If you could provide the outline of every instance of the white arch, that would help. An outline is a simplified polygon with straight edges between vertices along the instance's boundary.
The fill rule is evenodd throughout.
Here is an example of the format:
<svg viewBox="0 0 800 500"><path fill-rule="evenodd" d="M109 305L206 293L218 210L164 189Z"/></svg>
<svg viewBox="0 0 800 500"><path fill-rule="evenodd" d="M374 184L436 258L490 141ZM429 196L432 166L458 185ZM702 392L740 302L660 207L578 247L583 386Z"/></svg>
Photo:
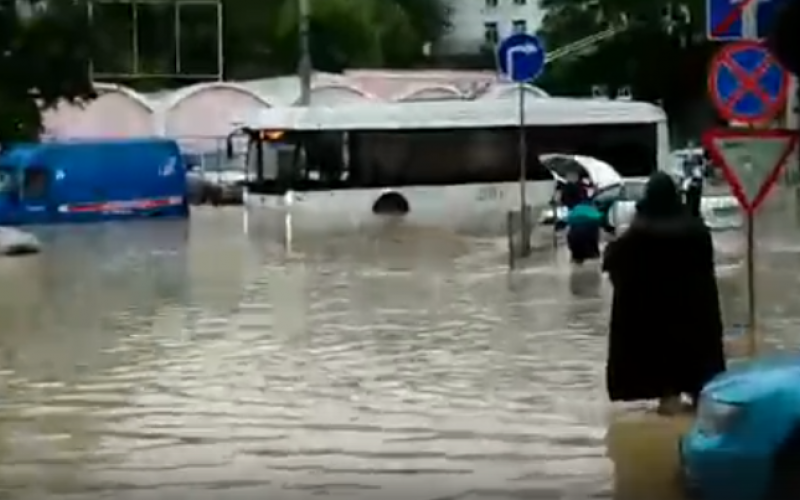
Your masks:
<svg viewBox="0 0 800 500"><path fill-rule="evenodd" d="M148 112L153 113L156 111L156 107L152 101L145 96L134 90L126 86L111 83L93 82L93 87L102 93L111 93L115 92L127 97L144 108Z"/></svg>
<svg viewBox="0 0 800 500"><path fill-rule="evenodd" d="M511 83L495 83L479 98L484 99L490 99L507 98L509 97L518 90L518 85ZM547 98L551 96L541 88L528 84L524 85L525 90L533 96L539 98Z"/></svg>
<svg viewBox="0 0 800 500"><path fill-rule="evenodd" d="M416 97L427 92L440 92L451 95L454 98L458 98L462 99L467 97L459 88L453 85L441 84L422 84L405 92L394 98L394 100L399 102L412 100Z"/></svg>
<svg viewBox="0 0 800 500"><path fill-rule="evenodd" d="M178 89L164 98L164 113L168 112L172 110L188 99L198 94L209 90L218 89L223 89L232 90L249 96L255 99L267 107L275 107L274 102L247 86L233 82L227 82L220 81L216 82L205 82L192 85Z"/></svg>
<svg viewBox="0 0 800 500"><path fill-rule="evenodd" d="M365 100L373 101L374 100L381 100L378 96L374 95L355 85L344 83L326 83L312 87L312 97L314 91L321 90L341 90L356 96ZM300 103L301 99L300 97L293 103L296 105Z"/></svg>

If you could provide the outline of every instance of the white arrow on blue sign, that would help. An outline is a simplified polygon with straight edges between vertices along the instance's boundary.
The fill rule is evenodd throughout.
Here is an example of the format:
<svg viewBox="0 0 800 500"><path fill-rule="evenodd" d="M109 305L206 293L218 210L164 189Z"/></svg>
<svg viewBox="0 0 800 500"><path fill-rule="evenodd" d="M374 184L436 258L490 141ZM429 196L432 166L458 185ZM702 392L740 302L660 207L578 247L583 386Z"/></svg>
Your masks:
<svg viewBox="0 0 800 500"><path fill-rule="evenodd" d="M523 33L519 33L510 36L501 41L497 48L497 61L499 72L504 76L514 82L520 83L531 82L537 78L543 71L546 60L546 55L542 42L535 36Z"/></svg>

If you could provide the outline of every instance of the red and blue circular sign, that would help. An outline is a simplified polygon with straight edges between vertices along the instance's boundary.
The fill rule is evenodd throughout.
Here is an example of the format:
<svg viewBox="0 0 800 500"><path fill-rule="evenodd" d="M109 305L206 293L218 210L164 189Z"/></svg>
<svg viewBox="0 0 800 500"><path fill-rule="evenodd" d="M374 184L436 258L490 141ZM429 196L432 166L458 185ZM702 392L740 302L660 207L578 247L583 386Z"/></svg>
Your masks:
<svg viewBox="0 0 800 500"><path fill-rule="evenodd" d="M742 41L726 45L716 54L711 63L708 80L709 91L713 103L722 117L728 120L749 124L758 124L770 121L783 111L786 105L790 81L790 76L770 52L762 43L754 41Z"/></svg>

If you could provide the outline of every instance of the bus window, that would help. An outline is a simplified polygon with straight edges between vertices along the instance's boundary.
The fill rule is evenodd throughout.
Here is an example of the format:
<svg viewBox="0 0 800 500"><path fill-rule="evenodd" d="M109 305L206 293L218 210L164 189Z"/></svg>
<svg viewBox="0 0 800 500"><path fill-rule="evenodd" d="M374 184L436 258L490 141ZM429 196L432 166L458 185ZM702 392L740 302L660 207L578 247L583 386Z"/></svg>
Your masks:
<svg viewBox="0 0 800 500"><path fill-rule="evenodd" d="M282 137L280 142L292 145L291 155L284 155L278 162L278 175L273 180L264 175L261 181L250 185L260 192L281 192L287 189L334 189L345 188L456 185L462 184L516 182L520 175L519 129L515 127L498 128L401 130L370 130L295 132ZM647 177L658 168L658 133L656 124L643 123L630 125L602 124L583 126L534 126L525 129L527 179L533 181L551 181L553 176L539 161L539 155L550 153L575 154L594 157L611 165L624 177Z"/></svg>
<svg viewBox="0 0 800 500"><path fill-rule="evenodd" d="M515 128L482 129L377 131L352 132L353 142L360 146L351 157L352 169L361 175L353 177L355 183L360 176L370 178L370 187L380 187L402 185L434 185L507 182L514 182L520 178L519 130ZM528 180L552 180L551 172L539 163L539 155L549 153L574 154L590 156L609 163L624 177L647 177L658 169L657 127L650 124L635 125L609 125L530 127L525 130L527 153L526 170Z"/></svg>
<svg viewBox="0 0 800 500"><path fill-rule="evenodd" d="M542 153L556 153L575 154L593 157L609 164L624 177L647 177L658 169L658 145L656 124L611 124L607 125L536 127L529 129L528 143L535 147Z"/></svg>

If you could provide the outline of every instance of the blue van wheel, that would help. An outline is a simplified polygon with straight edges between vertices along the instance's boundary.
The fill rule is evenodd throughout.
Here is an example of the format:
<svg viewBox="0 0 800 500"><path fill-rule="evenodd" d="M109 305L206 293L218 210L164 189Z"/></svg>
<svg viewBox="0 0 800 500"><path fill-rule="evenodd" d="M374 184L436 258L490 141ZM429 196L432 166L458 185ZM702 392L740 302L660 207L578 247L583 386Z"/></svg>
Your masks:
<svg viewBox="0 0 800 500"><path fill-rule="evenodd" d="M793 498L800 498L800 424L795 427L791 434L778 451L773 460L772 475L768 489L764 500L785 500Z"/></svg>

